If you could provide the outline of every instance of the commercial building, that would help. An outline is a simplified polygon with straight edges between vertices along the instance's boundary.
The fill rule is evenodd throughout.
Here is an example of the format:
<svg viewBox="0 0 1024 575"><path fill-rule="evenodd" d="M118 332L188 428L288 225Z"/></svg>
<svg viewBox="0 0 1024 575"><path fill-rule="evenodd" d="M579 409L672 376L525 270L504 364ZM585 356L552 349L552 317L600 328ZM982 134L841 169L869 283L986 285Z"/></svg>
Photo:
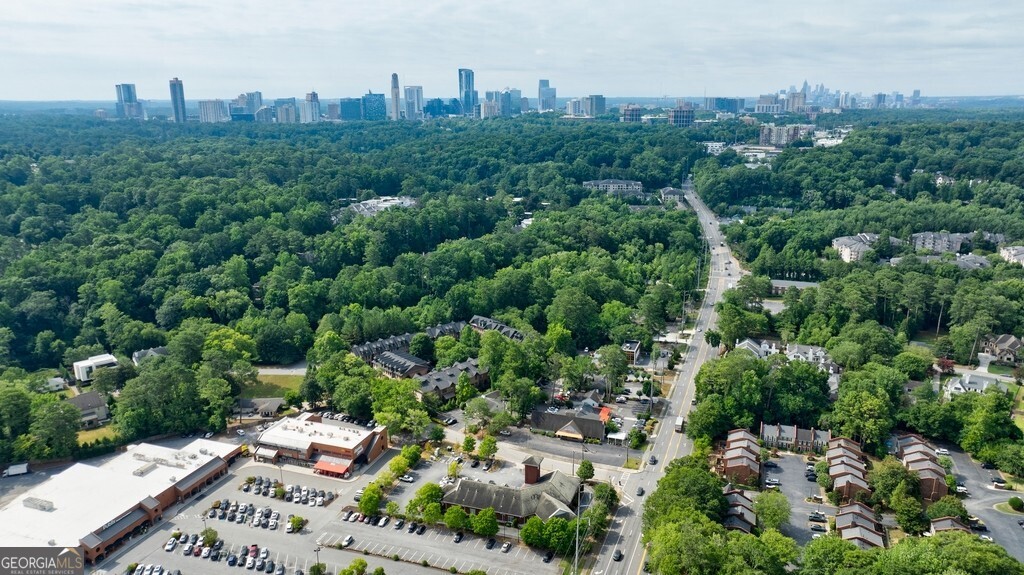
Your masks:
<svg viewBox="0 0 1024 575"><path fill-rule="evenodd" d="M129 446L125 452L98 466L78 463L10 501L0 511L0 547L80 547L87 563L94 563L106 557L143 529L162 520L168 508L195 495L226 473L229 465L240 454L240 446L201 439L197 439L184 447L176 449L145 443Z"/></svg>
<svg viewBox="0 0 1024 575"><path fill-rule="evenodd" d="M576 409L568 408L561 409L551 408L547 410L541 407L536 408L531 415L531 424L533 428L550 432L557 438L572 441L582 442L588 440L604 441L605 437L606 422L610 415L610 410L605 412L606 408L596 411L584 406Z"/></svg>
<svg viewBox="0 0 1024 575"><path fill-rule="evenodd" d="M298 118L296 98L282 98L274 101L276 123L283 124L298 123Z"/></svg>
<svg viewBox="0 0 1024 575"><path fill-rule="evenodd" d="M185 123L187 118L186 113L185 100L182 81L175 77L169 81L170 94L172 110L172 118L175 123Z"/></svg>
<svg viewBox="0 0 1024 575"><path fill-rule="evenodd" d="M462 114L468 116L474 116L476 108L478 104L478 94L475 88L475 76L473 70L469 69L458 69L460 105L461 103Z"/></svg>
<svg viewBox="0 0 1024 575"><path fill-rule="evenodd" d="M145 114L142 106L137 97L136 88L134 84L119 84L115 86L117 97L116 110L118 118L129 119L144 119Z"/></svg>
<svg viewBox="0 0 1024 575"><path fill-rule="evenodd" d="M405 86L405 118L409 120L422 120L424 116L424 107L423 90L422 86Z"/></svg>
<svg viewBox="0 0 1024 575"><path fill-rule="evenodd" d="M339 119L342 121L357 121L362 119L362 100L359 98L341 98L339 101Z"/></svg>
<svg viewBox="0 0 1024 575"><path fill-rule="evenodd" d="M199 121L202 123L217 123L231 120L223 100L215 99L217 100L201 100L198 102L199 112Z"/></svg>
<svg viewBox="0 0 1024 575"><path fill-rule="evenodd" d="M299 114L299 121L304 124L309 123L316 123L320 121L321 113L319 98L317 93L314 91L307 94L304 101L300 103Z"/></svg>
<svg viewBox="0 0 1024 575"><path fill-rule="evenodd" d="M683 128L691 127L695 120L695 111L690 107L677 107L667 111L668 123L673 126Z"/></svg>
<svg viewBox="0 0 1024 575"><path fill-rule="evenodd" d="M379 425L370 429L330 419L322 419L318 414L306 412L294 418L284 418L274 423L258 436L255 456L260 459L276 462L284 460L302 465L312 465L314 473L337 477L346 477L358 466L370 464L387 451L389 444L387 428Z"/></svg>
<svg viewBox="0 0 1024 575"><path fill-rule="evenodd" d="M590 95L581 99L582 114L589 117L593 117L605 114L606 112L606 101L604 95Z"/></svg>
<svg viewBox="0 0 1024 575"><path fill-rule="evenodd" d="M770 146L783 147L812 134L814 130L814 125L792 124L778 126L772 123L761 125L759 140L759 145L765 146L770 145Z"/></svg>
<svg viewBox="0 0 1024 575"><path fill-rule="evenodd" d="M73 372L75 379L81 382L87 382L92 380L96 369L108 367L116 367L118 364L117 358L110 354L101 354L73 363Z"/></svg>
<svg viewBox="0 0 1024 575"><path fill-rule="evenodd" d="M549 80L545 79L540 79L538 87L538 111L542 112L556 109L556 88L550 86Z"/></svg>
<svg viewBox="0 0 1024 575"><path fill-rule="evenodd" d="M625 104L620 109L620 121L624 123L638 123L642 122L644 111L642 107L631 104Z"/></svg>
<svg viewBox="0 0 1024 575"><path fill-rule="evenodd" d="M383 211L396 207L412 207L416 205L416 201L414 198L405 196L384 196L377 198L369 199L349 206L349 209L359 215L371 217Z"/></svg>
<svg viewBox="0 0 1024 575"><path fill-rule="evenodd" d="M634 364L641 354L641 342L637 340L629 340L622 343L621 350L625 355L628 363Z"/></svg>
<svg viewBox="0 0 1024 575"><path fill-rule="evenodd" d="M387 111L384 94L376 94L369 92L362 97L362 116L364 120L371 121L382 121L387 119Z"/></svg>
<svg viewBox="0 0 1024 575"><path fill-rule="evenodd" d="M743 111L746 101L742 98L706 97L704 106L706 110L724 112L736 114Z"/></svg>
<svg viewBox="0 0 1024 575"><path fill-rule="evenodd" d="M543 520L559 517L569 520L574 519L582 483L579 478L570 476L557 470L545 474L541 473L542 456L529 456L524 462L524 487L509 487L463 477L445 491L441 502L444 508L459 506L471 514L491 507L496 513L498 522L519 525L535 515Z"/></svg>
<svg viewBox="0 0 1024 575"><path fill-rule="evenodd" d="M402 119L402 109L400 99L400 90L398 74L394 72L391 76L391 98L390 119L393 121L398 121Z"/></svg>

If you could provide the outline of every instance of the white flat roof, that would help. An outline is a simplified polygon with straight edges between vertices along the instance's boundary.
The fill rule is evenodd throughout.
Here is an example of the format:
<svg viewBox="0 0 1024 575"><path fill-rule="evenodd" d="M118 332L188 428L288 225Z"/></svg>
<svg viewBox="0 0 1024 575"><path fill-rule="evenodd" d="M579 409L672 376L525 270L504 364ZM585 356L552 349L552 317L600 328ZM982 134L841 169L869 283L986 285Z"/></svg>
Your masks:
<svg viewBox="0 0 1024 575"><path fill-rule="evenodd" d="M133 508L148 497L158 495L214 459L224 458L235 449L233 445L198 438L180 450L146 443L129 446L126 452L99 466L78 463L52 477L0 508L0 547L21 546L48 546L51 539L58 546L78 546L80 539ZM47 511L25 506L26 498L52 503L53 510Z"/></svg>
<svg viewBox="0 0 1024 575"><path fill-rule="evenodd" d="M258 443L281 448L306 451L312 443L334 446L341 449L353 450L369 436L382 427L371 430L355 426L351 426L332 420L321 422L309 421L310 414L305 413L296 418L283 418L261 433L258 439Z"/></svg>
<svg viewBox="0 0 1024 575"><path fill-rule="evenodd" d="M0 547L23 546L50 546L51 539L56 546L78 546L81 538L103 526L107 522L118 518L150 495L153 490L152 481L85 464L78 463L18 497L0 509ZM53 511L46 511L26 506L25 499L34 499L52 503Z"/></svg>
<svg viewBox="0 0 1024 575"><path fill-rule="evenodd" d="M74 361L73 366L87 366L104 365L112 363L117 363L116 357L110 354L100 354L102 355L93 356L81 361L75 362Z"/></svg>

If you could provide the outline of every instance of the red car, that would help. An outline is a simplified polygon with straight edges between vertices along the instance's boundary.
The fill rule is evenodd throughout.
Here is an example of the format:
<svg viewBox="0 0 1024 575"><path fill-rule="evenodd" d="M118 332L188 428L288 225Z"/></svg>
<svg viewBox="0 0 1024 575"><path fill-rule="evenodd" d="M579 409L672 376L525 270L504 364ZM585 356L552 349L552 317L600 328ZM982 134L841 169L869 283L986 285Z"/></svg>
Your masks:
<svg viewBox="0 0 1024 575"><path fill-rule="evenodd" d="M203 547L200 545L196 545L193 551L193 555L197 557L201 555Z"/></svg>

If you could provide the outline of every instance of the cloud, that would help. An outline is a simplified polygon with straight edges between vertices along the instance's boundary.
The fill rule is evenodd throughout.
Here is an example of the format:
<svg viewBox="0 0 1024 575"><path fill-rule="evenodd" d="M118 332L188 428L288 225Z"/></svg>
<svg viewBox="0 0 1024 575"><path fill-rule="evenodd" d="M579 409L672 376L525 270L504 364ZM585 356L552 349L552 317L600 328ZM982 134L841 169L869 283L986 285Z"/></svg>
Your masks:
<svg viewBox="0 0 1024 575"><path fill-rule="evenodd" d="M681 3L676 0L636 0L626 3L594 3L581 0L455 1L375 0L325 3L308 0L160 0L6 0L0 30L1 99L114 99L114 83L135 82L141 98L167 99L169 77L182 77L188 98L230 97L242 91L261 90L269 97L302 94L313 86L326 98L387 91L390 74L397 71L404 84L422 84L427 98L455 96L458 67L474 68L480 91L516 86L532 96L538 78L549 78L562 96L601 93L609 96L679 94L756 95L808 81L844 90L868 92L921 89L926 94L1024 94L1024 78L1009 72L1024 56L1024 41L1016 28L1024 19L1024 3L984 0L967 3L943 0L771 3L742 0L726 3Z"/></svg>

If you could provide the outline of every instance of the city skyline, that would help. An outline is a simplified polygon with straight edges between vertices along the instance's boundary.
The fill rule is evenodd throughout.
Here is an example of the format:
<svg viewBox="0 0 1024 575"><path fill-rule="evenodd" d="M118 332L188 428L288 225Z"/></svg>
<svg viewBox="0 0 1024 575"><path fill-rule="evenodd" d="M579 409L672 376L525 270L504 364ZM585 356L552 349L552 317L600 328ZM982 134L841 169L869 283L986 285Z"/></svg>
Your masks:
<svg viewBox="0 0 1024 575"><path fill-rule="evenodd" d="M219 98L255 88L274 96L303 94L313 89L333 97L387 91L389 74L397 72L406 84L422 86L426 97L458 97L458 68L473 69L478 92L516 86L533 95L538 78L550 79L564 97L600 93L610 97L677 95L749 96L781 89L807 78L851 92L908 92L914 88L939 96L1024 94L1024 79L1007 72L1007 65L1024 57L1024 42L1014 29L1024 18L1024 6L990 1L966 5L950 1L890 3L868 0L853 5L793 7L771 11L751 2L725 13L711 5L678 6L663 0L641 0L625 12L574 2L550 4L529 0L509 5L488 2L472 5L445 0L425 4L391 0L379 4L325 6L301 0L280 11L280 4L259 1L214 3L179 0L150 5L126 0L111 0L98 6L67 0L11 0L0 26L6 41L0 48L0 100L110 100L111 85L134 82L140 99L166 99L168 78L182 78L192 100ZM397 18L393 14L416 14L415 18Z"/></svg>

